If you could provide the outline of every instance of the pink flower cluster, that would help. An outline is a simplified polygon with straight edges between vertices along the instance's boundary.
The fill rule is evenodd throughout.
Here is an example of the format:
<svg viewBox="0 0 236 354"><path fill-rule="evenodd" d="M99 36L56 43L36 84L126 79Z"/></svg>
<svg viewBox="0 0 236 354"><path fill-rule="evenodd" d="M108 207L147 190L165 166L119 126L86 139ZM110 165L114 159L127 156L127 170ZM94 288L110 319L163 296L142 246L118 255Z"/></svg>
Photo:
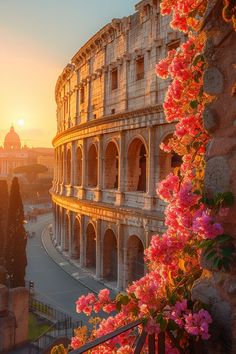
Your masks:
<svg viewBox="0 0 236 354"><path fill-rule="evenodd" d="M80 313L82 312L88 316L90 316L93 310L96 314L97 313L101 310L105 312L109 313L116 310L116 304L110 300L110 292L108 289L104 289L100 291L98 295L98 300L93 293L89 293L87 296L83 295L77 300L76 305L76 310L79 314Z"/></svg>
<svg viewBox="0 0 236 354"><path fill-rule="evenodd" d="M188 309L186 300L176 302L176 305L171 309L170 313L169 318L175 321L175 322L180 328L184 328L188 333L192 335L203 339L207 339L210 337L209 332L209 326L212 322L212 319L208 311L201 309L200 311L193 313Z"/></svg>
<svg viewBox="0 0 236 354"><path fill-rule="evenodd" d="M213 239L219 235L223 234L223 230L222 226L218 223L214 222L213 218L204 211L196 213L196 215L193 221L193 232L199 235L201 238L206 239Z"/></svg>

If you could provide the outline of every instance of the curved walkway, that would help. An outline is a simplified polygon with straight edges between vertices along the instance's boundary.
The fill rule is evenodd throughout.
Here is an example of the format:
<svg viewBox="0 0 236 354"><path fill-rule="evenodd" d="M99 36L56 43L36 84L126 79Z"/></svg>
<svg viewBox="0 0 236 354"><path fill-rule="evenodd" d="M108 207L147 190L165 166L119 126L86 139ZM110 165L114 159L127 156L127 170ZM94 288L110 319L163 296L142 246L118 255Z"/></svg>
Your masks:
<svg viewBox="0 0 236 354"><path fill-rule="evenodd" d="M51 259L67 273L80 283L82 285L90 291L94 292L96 294L105 287L111 289L111 296L114 297L118 293L110 287L108 283L103 283L94 278L87 270L83 269L77 265L71 260L67 258L67 257L57 250L52 241L49 230L51 225L49 223L44 229L42 233L42 243L45 250Z"/></svg>

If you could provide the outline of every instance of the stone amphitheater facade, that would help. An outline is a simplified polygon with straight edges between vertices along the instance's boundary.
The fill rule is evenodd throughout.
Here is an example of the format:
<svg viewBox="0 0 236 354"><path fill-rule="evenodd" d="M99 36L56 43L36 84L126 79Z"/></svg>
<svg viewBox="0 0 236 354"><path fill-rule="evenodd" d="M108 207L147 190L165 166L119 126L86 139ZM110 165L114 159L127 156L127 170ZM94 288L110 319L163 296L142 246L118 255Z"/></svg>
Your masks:
<svg viewBox="0 0 236 354"><path fill-rule="evenodd" d="M159 148L160 143L165 141L172 133L173 127L165 122L162 105L166 88L168 83L158 79L155 74L155 64L166 55L168 50L176 48L181 40L178 33L169 28L169 18L160 16L159 2L155 0L144 0L137 4L133 15L120 19L114 19L93 36L75 55L59 77L56 85L55 94L57 106L57 134L53 141L56 163L53 185L51 192L54 209L54 242L59 250L81 267L87 268L97 278L108 282L119 290L125 289L129 283L141 277L145 272L143 257L144 249L149 245L152 234L164 232L163 213L163 202L159 200L156 194L156 187L159 181L178 164L178 158L164 153Z"/></svg>

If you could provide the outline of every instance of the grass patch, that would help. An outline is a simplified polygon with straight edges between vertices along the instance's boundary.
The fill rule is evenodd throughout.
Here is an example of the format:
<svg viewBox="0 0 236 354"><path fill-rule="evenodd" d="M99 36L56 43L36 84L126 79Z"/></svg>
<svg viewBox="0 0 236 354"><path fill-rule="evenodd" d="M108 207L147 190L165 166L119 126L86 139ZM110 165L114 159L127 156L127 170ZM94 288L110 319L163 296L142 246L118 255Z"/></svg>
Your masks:
<svg viewBox="0 0 236 354"><path fill-rule="evenodd" d="M43 334L46 331L50 328L50 326L47 322L43 323L39 321L37 316L32 313L29 313L29 322L28 333L28 337L29 341L33 341Z"/></svg>

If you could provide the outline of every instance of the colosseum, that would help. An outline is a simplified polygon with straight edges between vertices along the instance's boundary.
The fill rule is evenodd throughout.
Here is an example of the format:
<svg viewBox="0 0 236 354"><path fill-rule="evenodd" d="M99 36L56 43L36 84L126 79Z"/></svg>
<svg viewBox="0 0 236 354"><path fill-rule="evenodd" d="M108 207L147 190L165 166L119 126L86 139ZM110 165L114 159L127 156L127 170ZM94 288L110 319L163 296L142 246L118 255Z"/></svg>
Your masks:
<svg viewBox="0 0 236 354"><path fill-rule="evenodd" d="M174 128L165 122L162 106L167 83L157 78L155 74L155 64L166 55L168 50L176 48L181 40L178 33L170 29L168 19L160 16L159 0L143 0L137 4L133 15L120 19L114 19L99 31L77 52L58 78L55 90L57 109L57 133L53 141L56 163L53 185L51 192L54 210L54 242L57 248L80 267L85 268L98 279L119 290L125 289L129 283L141 277L145 272L143 257L145 248L149 245L152 234L164 232L163 215L163 204L156 195L156 187L159 181L179 163L178 156L166 154L159 149L160 143L167 141Z"/></svg>

